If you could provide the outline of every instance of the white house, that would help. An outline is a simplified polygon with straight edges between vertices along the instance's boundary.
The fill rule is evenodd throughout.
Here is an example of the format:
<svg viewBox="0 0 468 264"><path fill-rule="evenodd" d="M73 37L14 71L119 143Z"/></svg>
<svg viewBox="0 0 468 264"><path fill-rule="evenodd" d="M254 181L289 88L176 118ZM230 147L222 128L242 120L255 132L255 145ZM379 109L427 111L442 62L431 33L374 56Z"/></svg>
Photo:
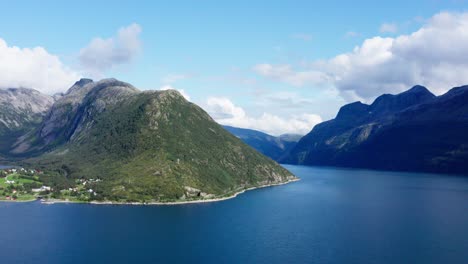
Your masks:
<svg viewBox="0 0 468 264"><path fill-rule="evenodd" d="M51 189L51 187L47 186L43 186L40 188L32 189L32 192L37 192L50 191Z"/></svg>

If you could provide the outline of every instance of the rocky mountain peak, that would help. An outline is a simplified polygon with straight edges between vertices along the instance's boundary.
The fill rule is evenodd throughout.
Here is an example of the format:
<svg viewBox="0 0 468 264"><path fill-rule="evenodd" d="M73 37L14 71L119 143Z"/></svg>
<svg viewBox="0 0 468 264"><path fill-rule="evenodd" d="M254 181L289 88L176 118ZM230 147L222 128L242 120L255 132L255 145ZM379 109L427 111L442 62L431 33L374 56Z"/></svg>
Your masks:
<svg viewBox="0 0 468 264"><path fill-rule="evenodd" d="M79 81L75 82L74 86L79 86L83 87L85 85L89 83L91 83L94 81L91 79L85 78L81 78Z"/></svg>
<svg viewBox="0 0 468 264"><path fill-rule="evenodd" d="M112 88L122 88L136 92L140 91L130 84L113 78L107 78L109 79L104 79L97 82L94 82L91 86L91 90L95 91L100 90Z"/></svg>
<svg viewBox="0 0 468 264"><path fill-rule="evenodd" d="M93 84L94 83L92 80L88 79L80 79L79 81L75 82L75 84L68 89L67 92L65 92L64 96L71 95L82 95L86 94L89 90L89 89Z"/></svg>
<svg viewBox="0 0 468 264"><path fill-rule="evenodd" d="M413 93L428 94L432 95L432 93L425 87L421 85L416 85L414 86L405 92L402 93Z"/></svg>
<svg viewBox="0 0 468 264"><path fill-rule="evenodd" d="M27 88L10 88L6 89L0 89L0 105L6 106L7 105L12 109L14 109L18 111L22 111L34 114L45 113L50 107L53 103L53 98L47 95L43 94L36 90Z"/></svg>
<svg viewBox="0 0 468 264"><path fill-rule="evenodd" d="M376 115L381 115L401 111L407 108L412 106L430 101L434 99L435 95L433 94L426 88L423 86L417 85L406 91L399 94L394 95L386 94L380 96L374 101L370 107L371 112Z"/></svg>
<svg viewBox="0 0 468 264"><path fill-rule="evenodd" d="M342 106L344 107L341 107L336 117L336 119L340 120L352 118L357 118L362 116L368 113L369 107L369 105L362 103L359 101L357 102L352 103Z"/></svg>

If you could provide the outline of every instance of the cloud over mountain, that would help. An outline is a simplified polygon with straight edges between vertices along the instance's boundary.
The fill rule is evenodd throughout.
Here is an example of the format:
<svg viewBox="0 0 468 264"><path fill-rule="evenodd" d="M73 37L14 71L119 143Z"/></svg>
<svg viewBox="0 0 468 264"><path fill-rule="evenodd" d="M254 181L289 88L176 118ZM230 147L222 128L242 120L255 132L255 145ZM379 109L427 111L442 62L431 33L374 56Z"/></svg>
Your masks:
<svg viewBox="0 0 468 264"><path fill-rule="evenodd" d="M268 113L264 113L257 117L249 116L244 109L234 104L230 99L223 97L209 97L204 105L204 108L215 120L221 124L244 128L259 130L274 135L278 135L286 133L294 133L305 134L309 132L313 126L323 121L320 116L312 114L307 114L293 115L288 118L284 118Z"/></svg>
<svg viewBox="0 0 468 264"><path fill-rule="evenodd" d="M20 87L33 88L47 94L52 94L61 91L70 86L80 77L79 74L63 64L61 60L56 56L49 53L44 47L22 48L15 46L9 46L5 40L0 39L0 88Z"/></svg>
<svg viewBox="0 0 468 264"><path fill-rule="evenodd" d="M375 37L369 38L349 52L337 55L331 59L310 62L307 66L299 70L293 70L293 65L281 65L261 64L254 66L254 71L260 75L296 86L311 85L320 85L323 80L327 80L339 90L342 97L349 100L369 100L383 93L398 93L415 84L422 84L431 89L434 93L439 94L446 92L448 88L468 83L468 45L468 13L460 13L442 12L433 16L419 29L412 33L395 37ZM390 27L385 27L385 31L389 31Z"/></svg>
<svg viewBox="0 0 468 264"><path fill-rule="evenodd" d="M19 87L23 87L32 88L48 94L52 94L64 91L83 75L100 78L103 77L104 72L116 66L131 62L141 50L141 42L139 38L141 27L137 24L133 24L119 29L116 36L108 39L96 38L91 41L88 45L80 50L78 58L82 69L74 69L64 64L57 55L49 53L44 47L24 48L13 46L9 46L6 41L0 38L0 81L0 88Z"/></svg>
<svg viewBox="0 0 468 264"><path fill-rule="evenodd" d="M447 88L468 83L468 63L465 59L468 55L468 13L448 13L444 12L434 16L421 28L412 34L399 36L395 38L385 38L377 37L365 40L363 44L349 53L338 55L327 63L336 82L336 87L342 91L354 91L358 96L366 98L373 97L381 93L393 93L400 92L415 84L422 84L430 88L437 94L445 92Z"/></svg>
<svg viewBox="0 0 468 264"><path fill-rule="evenodd" d="M116 36L105 39L99 37L95 38L85 47L80 50L79 57L80 62L85 71L92 75L99 76L105 71L110 69L115 66L129 63L140 53L142 46L139 36L142 30L139 24L134 23L126 27L123 27L119 29Z"/></svg>

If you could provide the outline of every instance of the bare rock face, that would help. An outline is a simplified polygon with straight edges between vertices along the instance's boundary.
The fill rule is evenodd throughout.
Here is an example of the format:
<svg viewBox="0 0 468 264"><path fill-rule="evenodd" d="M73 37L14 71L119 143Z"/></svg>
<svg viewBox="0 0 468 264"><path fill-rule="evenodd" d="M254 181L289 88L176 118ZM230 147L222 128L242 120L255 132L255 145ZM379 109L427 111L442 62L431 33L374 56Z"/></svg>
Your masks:
<svg viewBox="0 0 468 264"><path fill-rule="evenodd" d="M0 125L9 130L20 130L32 123L40 122L40 120L46 113L55 100L50 96L42 94L38 91L32 89L22 88L10 88L8 89L0 89Z"/></svg>
<svg viewBox="0 0 468 264"><path fill-rule="evenodd" d="M11 143L3 147L3 151L15 155L28 155L32 153L39 153L53 147L74 139L79 132L89 129L93 124L93 117L106 110L109 106L117 104L123 99L139 91L129 84L113 79L106 79L96 82L90 79L81 79L64 93L56 94L52 96L44 95L37 91L23 88L16 89L0 90L0 135L5 134ZM8 131L18 131L14 136Z"/></svg>
<svg viewBox="0 0 468 264"><path fill-rule="evenodd" d="M32 132L41 122L55 100L50 96L43 94L36 90L24 88L10 88L8 89L0 89L0 156L6 155L12 152L13 146L15 142L26 134ZM20 146L24 149L30 148L27 146Z"/></svg>
<svg viewBox="0 0 468 264"><path fill-rule="evenodd" d="M59 143L70 140L81 131L90 128L93 116L104 111L108 106L117 104L124 98L133 93L137 93L139 91L129 84L115 79L106 79L96 82L89 79L81 79L74 84L71 88L56 101L47 115L38 133L43 142L44 146L53 142Z"/></svg>
<svg viewBox="0 0 468 264"><path fill-rule="evenodd" d="M45 118L41 128L40 127L39 136L45 140L45 144L49 143L55 139L57 133L53 132L62 127L63 127L70 121L72 113L77 111L78 108L83 99L93 86L93 81L89 80L85 81L82 79L75 83L64 95L56 96L57 100L52 107L49 113Z"/></svg>

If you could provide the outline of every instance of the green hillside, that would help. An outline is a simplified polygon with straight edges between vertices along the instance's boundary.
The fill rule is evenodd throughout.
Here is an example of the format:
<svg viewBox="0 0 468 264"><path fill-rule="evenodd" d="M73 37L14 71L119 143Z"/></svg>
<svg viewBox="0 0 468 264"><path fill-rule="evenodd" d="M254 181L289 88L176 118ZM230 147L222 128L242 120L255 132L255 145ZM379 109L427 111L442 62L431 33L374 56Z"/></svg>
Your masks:
<svg viewBox="0 0 468 264"><path fill-rule="evenodd" d="M29 166L41 167L44 171L56 171L72 183L77 179L102 179L99 183L93 183L93 190L97 193L93 199L119 201L170 201L222 197L243 189L260 185L281 183L295 178L292 174L270 159L260 154L226 131L198 106L187 101L177 91L117 92L122 90L122 86L111 82L91 89L73 113L66 113L72 122L63 124L68 132L60 134L57 142L49 141L50 146L58 143L58 147L47 153L26 161ZM64 127L56 127L56 131L64 131Z"/></svg>

